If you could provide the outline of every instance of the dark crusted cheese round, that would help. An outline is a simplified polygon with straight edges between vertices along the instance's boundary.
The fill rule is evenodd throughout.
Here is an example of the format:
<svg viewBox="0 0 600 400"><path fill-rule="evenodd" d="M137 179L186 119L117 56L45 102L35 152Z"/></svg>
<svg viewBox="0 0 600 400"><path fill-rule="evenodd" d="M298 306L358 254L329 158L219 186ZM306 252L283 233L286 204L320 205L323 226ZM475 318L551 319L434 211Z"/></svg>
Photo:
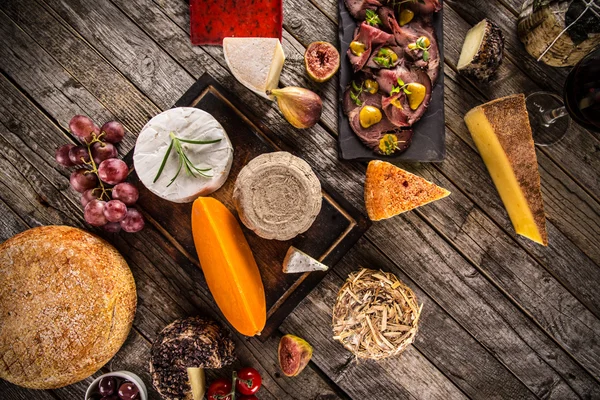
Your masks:
<svg viewBox="0 0 600 400"><path fill-rule="evenodd" d="M241 221L250 229L260 236L267 239L288 240L308 230L313 223L320 211L322 202L321 185L318 179L310 167L305 161L286 152L275 152L261 155L252 160L242 169L236 181L233 194L233 199Z"/></svg>
<svg viewBox="0 0 600 400"><path fill-rule="evenodd" d="M163 398L173 400L191 398L191 387L188 377L187 368L221 368L230 364L235 360L234 351L234 343L229 332L219 324L211 319L199 317L189 317L189 318L177 320L164 328L155 341L151 350L150 372L152 376L153 387L160 393Z"/></svg>

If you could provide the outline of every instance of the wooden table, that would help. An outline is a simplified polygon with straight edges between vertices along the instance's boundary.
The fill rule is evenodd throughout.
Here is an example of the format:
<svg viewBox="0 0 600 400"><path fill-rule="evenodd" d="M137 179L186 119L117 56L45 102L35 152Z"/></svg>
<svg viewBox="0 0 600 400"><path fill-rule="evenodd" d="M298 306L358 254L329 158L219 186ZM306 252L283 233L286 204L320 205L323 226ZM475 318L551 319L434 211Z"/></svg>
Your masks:
<svg viewBox="0 0 600 400"><path fill-rule="evenodd" d="M450 197L387 221L375 223L365 236L287 319L278 333L265 342L237 337L240 362L260 369L265 383L260 399L383 399L600 398L600 139L575 126L563 142L537 151L547 215L550 245L548 249L516 236L502 204L461 118L469 108L501 95L542 90L560 93L567 71L540 65L524 51L514 32L521 0L446 0L444 22L447 160L438 164L410 164L401 166L452 191ZM68 140L68 122L74 114L85 114L100 122L118 118L130 133L120 148L121 155L129 151L145 121L173 104L205 71L250 106L261 122L269 126L326 180L362 210L365 165L337 160L337 96L335 79L323 85L313 84L304 73L302 58L305 46L316 39L337 42L337 2L330 0L286 0L283 45L288 58L281 79L282 84L309 87L323 95L324 110L321 122L309 131L298 131L286 123L275 107L248 91L229 74L220 47L193 47L188 38L189 13L186 0L5 0L0 3L0 236L2 241L32 226L60 224L89 228L83 220L78 195L69 188L67 170L54 163L54 148ZM134 327L126 344L102 372L125 369L138 373L149 383L147 369L150 344L164 325L181 316L205 313L221 318L198 269L172 243L163 238L160 227L150 225L140 234L122 234L110 240L126 257L137 281L139 305ZM415 344L399 357L381 362L358 362L331 338L331 310L336 293L348 273L362 266L392 271L413 288L424 305L422 320ZM465 32L485 16L497 22L507 36L505 60L496 79L486 86L457 76L456 65ZM288 332L303 336L316 347L312 363L300 376L290 379L280 375L275 354L279 336ZM0 381L0 399L81 399L92 377L74 385L53 391L31 391Z"/></svg>

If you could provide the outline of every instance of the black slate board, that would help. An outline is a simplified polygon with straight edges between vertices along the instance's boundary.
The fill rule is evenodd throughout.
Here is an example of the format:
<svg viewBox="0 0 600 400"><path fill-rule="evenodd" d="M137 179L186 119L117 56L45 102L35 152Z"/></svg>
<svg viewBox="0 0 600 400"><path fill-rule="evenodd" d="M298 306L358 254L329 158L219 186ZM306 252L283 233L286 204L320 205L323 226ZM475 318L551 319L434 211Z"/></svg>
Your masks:
<svg viewBox="0 0 600 400"><path fill-rule="evenodd" d="M343 0L338 0L339 16L339 33L341 61L338 98L339 139L339 154L341 159L348 160L368 160L379 159L394 163L407 162L436 162L443 161L445 157L444 84L443 62L444 58L443 43L443 9L434 15L433 22L439 48L441 70L432 92L430 105L420 121L413 126L414 132L411 146L403 153L393 156L384 156L376 154L364 145L352 130L342 108L343 93L350 82L354 73L346 53L353 36L357 23L348 12Z"/></svg>
<svg viewBox="0 0 600 400"><path fill-rule="evenodd" d="M308 231L289 241L268 240L261 238L240 223L260 269L266 297L267 309L267 324L260 337L263 341L275 331L301 300L323 279L327 272L315 272L303 274L283 274L282 263L288 248L292 245L332 268L363 234L371 224L370 220L321 179L323 198L321 211ZM293 149L288 148L266 127L260 124L237 98L226 91L209 74L205 74L176 102L175 107L196 107L213 115L227 132L234 149L234 158L230 174L225 184L211 196L222 202L238 217L232 201L233 186L238 173L250 160L263 153L283 150L293 153ZM198 264L196 251L191 231L191 213L192 203L178 204L161 199L147 190L132 171L129 180L140 189L139 205L168 238ZM130 163L133 155L131 151L126 158Z"/></svg>

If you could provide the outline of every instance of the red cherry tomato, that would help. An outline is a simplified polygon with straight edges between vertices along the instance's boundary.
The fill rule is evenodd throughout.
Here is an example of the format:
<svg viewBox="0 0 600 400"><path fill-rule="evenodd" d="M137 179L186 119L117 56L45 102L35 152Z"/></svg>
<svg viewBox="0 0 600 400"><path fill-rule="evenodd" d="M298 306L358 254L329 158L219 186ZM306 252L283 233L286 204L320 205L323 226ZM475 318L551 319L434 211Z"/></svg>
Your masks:
<svg viewBox="0 0 600 400"><path fill-rule="evenodd" d="M248 395L250 396L243 396L239 397L239 400L258 400L258 398L257 397L253 395Z"/></svg>
<svg viewBox="0 0 600 400"><path fill-rule="evenodd" d="M223 378L219 378L212 382L208 389L207 396L208 400L231 400L231 396L227 396L232 392L232 384L231 380ZM225 395L227 397L221 397Z"/></svg>
<svg viewBox="0 0 600 400"><path fill-rule="evenodd" d="M260 388L262 383L262 379L260 374L256 369L249 367L240 369L237 374L236 387L239 392L244 395L252 395L256 393Z"/></svg>

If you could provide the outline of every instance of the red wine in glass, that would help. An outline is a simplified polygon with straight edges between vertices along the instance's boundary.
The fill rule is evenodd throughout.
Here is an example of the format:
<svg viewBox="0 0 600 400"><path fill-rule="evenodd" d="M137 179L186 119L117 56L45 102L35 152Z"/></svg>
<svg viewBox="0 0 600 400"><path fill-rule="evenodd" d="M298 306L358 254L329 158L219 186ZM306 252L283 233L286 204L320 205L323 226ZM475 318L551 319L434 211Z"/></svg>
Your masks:
<svg viewBox="0 0 600 400"><path fill-rule="evenodd" d="M563 95L565 107L571 118L578 124L591 131L600 132L600 47L579 62L573 69L568 76L566 82Z"/></svg>
<svg viewBox="0 0 600 400"><path fill-rule="evenodd" d="M527 105L535 143L539 146L547 146L558 142L565 136L572 120L581 126L593 132L600 132L600 47L598 47L579 62L571 71L566 80L562 98L558 95L546 92L537 92L527 96Z"/></svg>

